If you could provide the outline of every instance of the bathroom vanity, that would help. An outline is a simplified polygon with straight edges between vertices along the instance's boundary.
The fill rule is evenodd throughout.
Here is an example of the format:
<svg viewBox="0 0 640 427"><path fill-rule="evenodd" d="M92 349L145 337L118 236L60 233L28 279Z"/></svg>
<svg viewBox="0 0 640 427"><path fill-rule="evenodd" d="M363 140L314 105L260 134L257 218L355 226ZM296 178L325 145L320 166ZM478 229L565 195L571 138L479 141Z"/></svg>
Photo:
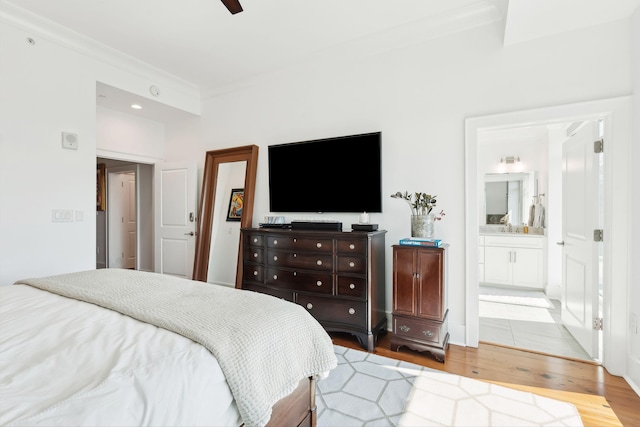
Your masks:
<svg viewBox="0 0 640 427"><path fill-rule="evenodd" d="M506 286L511 286L541 289L545 289L546 265L546 236L539 234L498 232L492 233L481 233L479 237L479 274L478 281L483 283Z"/></svg>

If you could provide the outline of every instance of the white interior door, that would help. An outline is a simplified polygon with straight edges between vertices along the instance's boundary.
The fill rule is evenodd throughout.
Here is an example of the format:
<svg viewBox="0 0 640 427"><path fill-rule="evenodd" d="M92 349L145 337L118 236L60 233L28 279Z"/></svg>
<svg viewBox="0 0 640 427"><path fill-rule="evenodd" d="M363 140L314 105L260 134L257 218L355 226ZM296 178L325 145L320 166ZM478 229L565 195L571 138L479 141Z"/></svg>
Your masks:
<svg viewBox="0 0 640 427"><path fill-rule="evenodd" d="M192 278L195 247L197 188L197 169L195 163L156 164L154 175L155 175L155 271L160 273L173 275L186 278Z"/></svg>
<svg viewBox="0 0 640 427"><path fill-rule="evenodd" d="M108 267L134 269L136 265L136 183L135 172L108 172L108 201L107 205L108 215Z"/></svg>
<svg viewBox="0 0 640 427"><path fill-rule="evenodd" d="M598 243L594 241L594 230L599 228L599 213L600 193L599 176L600 154L594 154L594 143L598 138L598 129L597 122L588 122L572 137L563 144L563 203L562 234L563 238L562 269L561 317L565 326L589 355L593 358L599 358L599 332L593 328L594 318L599 317L599 281Z"/></svg>

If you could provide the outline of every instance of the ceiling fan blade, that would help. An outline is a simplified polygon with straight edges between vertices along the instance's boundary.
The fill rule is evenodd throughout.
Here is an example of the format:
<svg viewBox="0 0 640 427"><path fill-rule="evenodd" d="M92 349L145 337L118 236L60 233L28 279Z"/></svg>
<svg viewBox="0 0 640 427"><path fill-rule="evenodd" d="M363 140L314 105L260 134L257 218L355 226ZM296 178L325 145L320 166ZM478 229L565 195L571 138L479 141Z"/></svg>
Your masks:
<svg viewBox="0 0 640 427"><path fill-rule="evenodd" d="M231 14L235 14L243 11L243 9L239 1L240 0L221 0L223 4L224 4Z"/></svg>

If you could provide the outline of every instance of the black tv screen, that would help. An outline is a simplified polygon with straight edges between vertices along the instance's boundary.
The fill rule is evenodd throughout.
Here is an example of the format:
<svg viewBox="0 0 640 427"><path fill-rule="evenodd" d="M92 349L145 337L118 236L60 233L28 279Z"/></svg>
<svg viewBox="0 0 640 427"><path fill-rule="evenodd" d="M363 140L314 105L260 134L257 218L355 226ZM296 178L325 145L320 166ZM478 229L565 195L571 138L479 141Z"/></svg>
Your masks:
<svg viewBox="0 0 640 427"><path fill-rule="evenodd" d="M381 132L370 133L292 143L268 146L269 178L269 199L271 212L338 213L382 212L381 165Z"/></svg>

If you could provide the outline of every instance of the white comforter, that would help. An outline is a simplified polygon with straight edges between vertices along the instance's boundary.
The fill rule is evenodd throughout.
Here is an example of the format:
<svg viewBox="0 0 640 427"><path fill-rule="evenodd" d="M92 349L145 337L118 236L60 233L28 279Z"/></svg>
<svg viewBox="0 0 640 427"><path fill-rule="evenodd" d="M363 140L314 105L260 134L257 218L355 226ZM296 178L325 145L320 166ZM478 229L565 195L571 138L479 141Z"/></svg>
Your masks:
<svg viewBox="0 0 640 427"><path fill-rule="evenodd" d="M331 340L320 324L303 307L264 294L221 287L154 273L116 269L102 269L38 278L21 280L16 284L24 284L70 298L90 303L119 312L138 320L177 333L202 345L216 358L235 401L243 423L248 426L262 426L270 420L272 405L292 392L302 378L313 376L323 377L337 365Z"/></svg>
<svg viewBox="0 0 640 427"><path fill-rule="evenodd" d="M106 309L22 285L0 286L0 425L131 426L144 425L167 426L206 426L216 425L239 426L242 422L218 362L204 347L184 337Z"/></svg>

